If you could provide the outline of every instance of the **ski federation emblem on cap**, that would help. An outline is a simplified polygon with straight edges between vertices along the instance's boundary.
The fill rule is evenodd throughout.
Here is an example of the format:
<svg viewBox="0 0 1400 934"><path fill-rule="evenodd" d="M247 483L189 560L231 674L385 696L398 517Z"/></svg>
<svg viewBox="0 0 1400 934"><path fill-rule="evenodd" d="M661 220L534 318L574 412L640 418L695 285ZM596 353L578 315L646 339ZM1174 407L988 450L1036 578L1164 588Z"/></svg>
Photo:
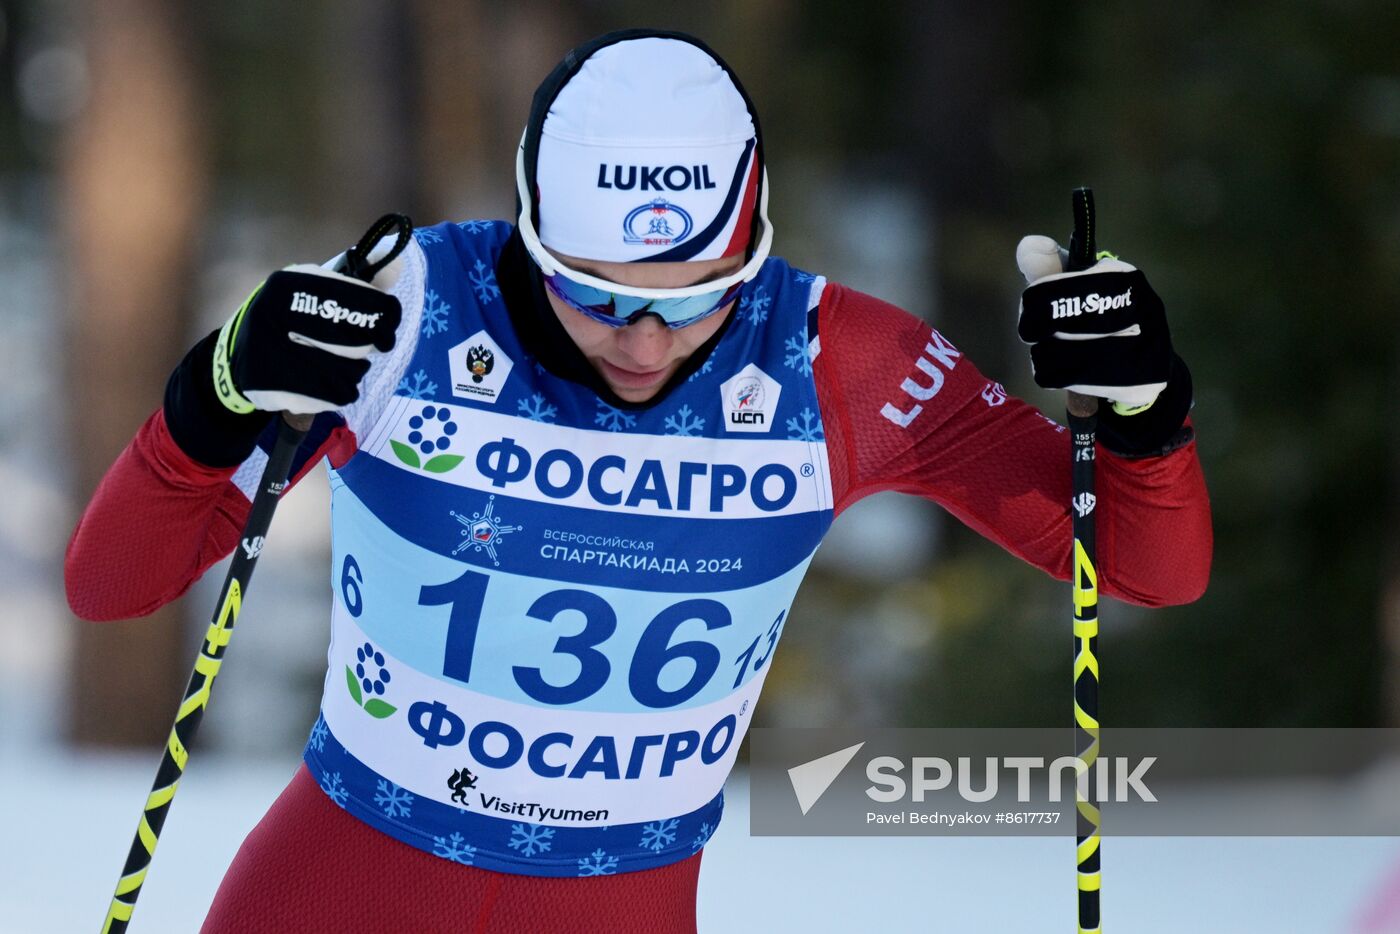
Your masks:
<svg viewBox="0 0 1400 934"><path fill-rule="evenodd" d="M756 364L750 364L721 385L725 430L729 432L769 432L773 424L782 385L766 374Z"/></svg>
<svg viewBox="0 0 1400 934"><path fill-rule="evenodd" d="M657 198L630 211L623 220L623 239L625 243L648 245L669 245L685 239L693 230L693 222L689 212L663 198Z"/></svg>
<svg viewBox="0 0 1400 934"><path fill-rule="evenodd" d="M449 350L449 365L453 396L494 404L513 367L513 363L483 328Z"/></svg>

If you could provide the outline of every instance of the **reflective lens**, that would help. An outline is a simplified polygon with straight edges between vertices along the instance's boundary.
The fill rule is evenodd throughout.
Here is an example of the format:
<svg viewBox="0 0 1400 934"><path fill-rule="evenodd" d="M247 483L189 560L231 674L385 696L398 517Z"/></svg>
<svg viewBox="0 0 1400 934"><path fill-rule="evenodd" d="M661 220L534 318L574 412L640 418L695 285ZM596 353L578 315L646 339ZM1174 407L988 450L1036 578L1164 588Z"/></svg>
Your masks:
<svg viewBox="0 0 1400 934"><path fill-rule="evenodd" d="M736 282L725 287L695 295L661 298L648 298L627 295L574 281L560 272L549 275L542 273L545 286L554 295L570 307L596 321L614 327L626 326L646 314L655 314L670 328L680 328L697 322L717 312L733 301L742 288L744 282Z"/></svg>

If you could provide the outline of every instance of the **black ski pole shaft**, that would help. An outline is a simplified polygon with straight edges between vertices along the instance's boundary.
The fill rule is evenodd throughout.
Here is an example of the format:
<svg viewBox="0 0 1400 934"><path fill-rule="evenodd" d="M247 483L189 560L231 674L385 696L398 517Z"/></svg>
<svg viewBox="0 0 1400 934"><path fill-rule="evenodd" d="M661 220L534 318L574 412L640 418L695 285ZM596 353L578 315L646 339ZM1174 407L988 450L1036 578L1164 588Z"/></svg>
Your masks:
<svg viewBox="0 0 1400 934"><path fill-rule="evenodd" d="M1091 773L1100 753L1099 734L1098 592L1095 546L1095 456L1098 399L1070 391L1067 402L1072 443L1072 563L1074 655L1074 714L1080 779L1076 784L1077 899L1078 927L1080 934L1096 934L1101 931L1100 806ZM1088 269L1096 261L1094 204L1091 190L1085 186L1072 192L1074 227L1069 249L1068 270Z"/></svg>
<svg viewBox="0 0 1400 934"><path fill-rule="evenodd" d="M277 436L265 466L243 532L223 584L223 589L169 736L125 864L102 928L103 934L121 934L126 931L190 753L191 746L208 705L214 680L220 669L278 502L287 485L293 459L313 420L313 416L284 413L277 421ZM403 250L411 234L411 223L406 216L391 214L380 219L344 257L337 270L368 282ZM395 243L383 257L371 263L368 258L374 245L391 233L398 233Z"/></svg>

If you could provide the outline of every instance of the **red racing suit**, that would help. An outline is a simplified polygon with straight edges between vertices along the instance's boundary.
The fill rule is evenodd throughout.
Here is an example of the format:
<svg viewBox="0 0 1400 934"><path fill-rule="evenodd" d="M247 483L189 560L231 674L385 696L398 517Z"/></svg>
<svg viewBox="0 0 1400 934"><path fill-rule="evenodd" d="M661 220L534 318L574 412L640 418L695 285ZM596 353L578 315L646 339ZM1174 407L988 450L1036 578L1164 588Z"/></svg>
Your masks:
<svg viewBox="0 0 1400 934"><path fill-rule="evenodd" d="M876 491L893 490L932 499L982 535L1062 581L1070 576L1070 445L1068 432L1029 404L1008 395L927 324L890 304L832 283L822 293L816 321L820 347L812 362L830 462L835 513ZM489 891L490 904L541 898L531 887L567 886L575 905L560 917L578 920L578 900L595 899L590 910L613 919L643 891L663 915L636 918L636 930L685 929L687 910L692 916L696 858L668 867L618 875L605 886L571 880L517 878L433 859L364 826L319 798L313 782L301 773L245 845L223 886L205 930L274 930L296 918L301 929L329 903L354 904L359 893L352 872L334 866L400 864L462 880L462 891ZM177 447L160 410L151 416L105 476L76 527L66 553L65 578L70 607L90 621L143 616L184 593L203 572L234 549L251 505L230 468L210 468L196 462ZM1208 499L1194 440L1160 456L1127 459L1102 448L1097 459L1097 535L1100 590L1130 603L1156 607L1193 601L1206 589L1213 547ZM353 861L325 861L317 882L264 898L280 875L270 869L299 825L313 820L323 827L335 824L358 851ZM357 439L343 424L302 451L297 479L324 455L337 468L355 454ZM455 920L432 915L451 930L508 930L506 915L471 899L454 906ZM247 904L277 905L250 916ZM361 929L340 918L335 930ZM363 917L366 931L385 922Z"/></svg>

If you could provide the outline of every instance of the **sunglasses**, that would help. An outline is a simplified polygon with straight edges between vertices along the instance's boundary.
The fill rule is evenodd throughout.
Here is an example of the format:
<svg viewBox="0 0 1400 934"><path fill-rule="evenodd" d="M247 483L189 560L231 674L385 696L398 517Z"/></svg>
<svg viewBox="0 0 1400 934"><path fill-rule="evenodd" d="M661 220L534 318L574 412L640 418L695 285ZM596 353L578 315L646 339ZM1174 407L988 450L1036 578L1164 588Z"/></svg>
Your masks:
<svg viewBox="0 0 1400 934"><path fill-rule="evenodd" d="M531 199L524 180L523 145L517 154L517 187L522 207L518 219L518 229L527 251L541 272L545 287L562 302L593 320L614 327L624 327L646 314L657 315L668 327L678 328L693 324L723 309L738 296L744 284L757 276L771 249L772 228L767 219L767 183L760 186L759 217L762 225L759 241L745 267L727 276L685 287L668 289L634 287L612 282L566 266L543 246L533 224Z"/></svg>
<svg viewBox="0 0 1400 934"><path fill-rule="evenodd" d="M718 312L731 303L743 288L743 281L688 297L642 298L619 293L614 289L604 289L574 281L560 272L543 276L544 286L560 301L594 321L613 327L627 326L647 314L657 315L669 328L682 328L696 323Z"/></svg>

